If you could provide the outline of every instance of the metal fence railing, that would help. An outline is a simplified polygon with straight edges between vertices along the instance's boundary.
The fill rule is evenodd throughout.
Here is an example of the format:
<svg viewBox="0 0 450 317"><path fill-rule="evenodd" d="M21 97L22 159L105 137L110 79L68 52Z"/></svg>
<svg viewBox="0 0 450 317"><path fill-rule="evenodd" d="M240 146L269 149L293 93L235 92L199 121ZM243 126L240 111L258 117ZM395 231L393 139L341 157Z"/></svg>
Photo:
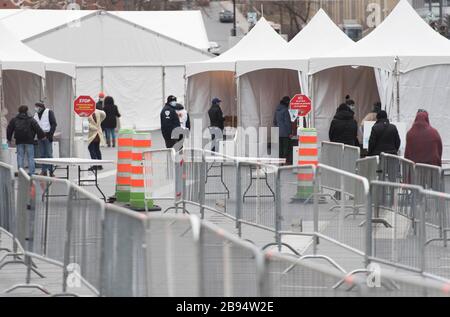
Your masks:
<svg viewBox="0 0 450 317"><path fill-rule="evenodd" d="M405 184L412 184L414 181L414 171L415 163L407 159L391 154L381 153L380 158L380 167L381 173L379 179L382 181L384 181Z"/></svg>
<svg viewBox="0 0 450 317"><path fill-rule="evenodd" d="M358 175L320 164L316 169L312 166L278 168L255 163L237 161L235 177L242 178L240 167L247 166L258 169L269 168L261 174L253 174L262 186L271 185L273 176L274 197L262 197L273 201L269 205L271 223L258 222L243 210L239 222L273 229L279 243L284 233L305 236L314 251L311 256L307 250L301 257L268 251L264 253L256 246L194 215L163 215L139 213L107 204L72 183L52 178L37 176L29 177L22 169L18 174L17 213L13 213L13 221L21 233L18 237L24 241L25 262L28 269L25 283L15 285L6 291L13 291L21 287L34 287L50 294L45 286L30 283L34 259L38 263L38 270L44 261L52 265L52 272L63 278L55 281L62 287L52 293L111 296L309 296L431 296L450 295L445 258L449 257L446 234L449 230L447 202L450 202L450 195L424 190L418 186L373 181L370 194L368 180ZM368 262L392 266L404 270L393 275L383 270L381 287L366 285L367 270L363 270L362 280L355 272L348 273L332 260L342 251L327 248L330 243L352 252L360 259L365 256ZM324 170L335 176L340 185L341 200L338 208L319 208L320 182ZM313 171L313 206L297 205L295 199L299 189L298 174L305 175L308 168ZM351 198L361 194L361 187L365 203L362 207L367 214L366 224L361 226L361 217L353 212L347 218L345 213L355 202ZM236 190L242 208L251 210L258 193L272 193L249 190L253 197L245 197ZM302 233L290 228L294 217L304 217ZM73 287L73 277L81 279L81 287ZM358 186L348 188L346 179L351 179ZM237 188L247 188L249 183L238 183ZM0 178L0 188L4 188L4 180ZM265 212L261 205L259 212Z"/></svg>
<svg viewBox="0 0 450 317"><path fill-rule="evenodd" d="M148 202L168 205L162 207L164 211L174 208L181 199L182 192L181 183L181 177L177 177L177 173L181 173L182 166L178 160L174 149L159 149L143 152L143 166L145 198L145 205L148 211Z"/></svg>

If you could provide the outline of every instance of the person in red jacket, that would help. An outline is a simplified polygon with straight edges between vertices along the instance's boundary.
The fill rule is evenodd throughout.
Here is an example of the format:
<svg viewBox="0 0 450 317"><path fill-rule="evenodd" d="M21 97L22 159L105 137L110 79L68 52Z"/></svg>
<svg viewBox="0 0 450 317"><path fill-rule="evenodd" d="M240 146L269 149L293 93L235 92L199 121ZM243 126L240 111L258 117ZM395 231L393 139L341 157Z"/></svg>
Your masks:
<svg viewBox="0 0 450 317"><path fill-rule="evenodd" d="M413 125L407 134L405 153L405 158L406 158L416 163L428 164L430 165L441 166L442 150L442 140L437 130L432 127L429 122L429 117L427 112L423 110L419 110L417 114Z"/></svg>

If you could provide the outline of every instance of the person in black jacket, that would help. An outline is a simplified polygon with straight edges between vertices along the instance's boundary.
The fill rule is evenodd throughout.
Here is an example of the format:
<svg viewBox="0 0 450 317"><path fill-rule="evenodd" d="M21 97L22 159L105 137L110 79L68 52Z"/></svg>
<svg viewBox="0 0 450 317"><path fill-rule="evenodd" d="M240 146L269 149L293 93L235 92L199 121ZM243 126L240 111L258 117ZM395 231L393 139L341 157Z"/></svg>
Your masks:
<svg viewBox="0 0 450 317"><path fill-rule="evenodd" d="M223 136L224 124L225 119L224 118L222 110L220 106L221 100L217 97L212 100L212 104L208 112L208 114L210 121L210 127L211 139L213 144L212 147L212 151L215 151L217 147L217 142L222 138L220 137L216 138L216 134L222 133L222 137ZM220 132L218 130L219 128Z"/></svg>
<svg viewBox="0 0 450 317"><path fill-rule="evenodd" d="M354 112L349 108L347 104L344 103L339 106L335 115L331 123L329 131L329 140L332 142L342 143L353 146L359 146L359 142L357 138L358 128L357 122L354 118Z"/></svg>
<svg viewBox="0 0 450 317"><path fill-rule="evenodd" d="M106 141L108 147L115 147L115 143L116 138L115 134L115 130L117 127L117 119L121 117L117 107L114 102L114 100L111 96L107 96L104 101L103 111L105 112L106 116L105 120L101 124L102 129L105 133Z"/></svg>
<svg viewBox="0 0 450 317"><path fill-rule="evenodd" d="M35 172L34 150L35 138L36 134L40 140L45 138L45 134L36 121L32 117L28 115L28 106L23 105L18 108L19 114L11 120L7 128L7 137L8 143L11 143L13 135L14 136L17 149L17 160L18 168L24 168L24 164L25 152L27 152L29 175L33 175Z"/></svg>
<svg viewBox="0 0 450 317"><path fill-rule="evenodd" d="M401 142L398 131L395 125L391 124L387 118L387 113L383 110L377 114L377 120L372 128L370 137L369 141L368 156L375 156L381 154L382 152L396 155L400 147Z"/></svg>
<svg viewBox="0 0 450 317"><path fill-rule="evenodd" d="M167 98L167 102L163 108L160 114L161 127L161 131L167 148L171 148L178 142L179 138L172 139L172 131L177 128L181 126L180 121L178 115L176 111L177 100L175 96L171 95Z"/></svg>

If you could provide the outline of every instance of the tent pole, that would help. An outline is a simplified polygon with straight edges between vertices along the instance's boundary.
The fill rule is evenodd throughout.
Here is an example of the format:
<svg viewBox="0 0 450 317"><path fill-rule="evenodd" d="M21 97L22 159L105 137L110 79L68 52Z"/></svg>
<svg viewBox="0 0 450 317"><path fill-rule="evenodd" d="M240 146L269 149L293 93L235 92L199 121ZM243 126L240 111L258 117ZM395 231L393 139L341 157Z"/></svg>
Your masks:
<svg viewBox="0 0 450 317"><path fill-rule="evenodd" d="M162 76L162 90L163 104L165 104L166 97L165 86L165 66L161 66Z"/></svg>
<svg viewBox="0 0 450 317"><path fill-rule="evenodd" d="M69 106L70 112L70 120L71 124L70 131L69 153L69 155L71 158L74 152L73 148L75 136L75 119L74 112L72 108L73 103L76 98L76 80L75 78L71 78L72 82L71 102Z"/></svg>
<svg viewBox="0 0 450 317"><path fill-rule="evenodd" d="M100 82L101 86L101 92L104 92L104 66L101 66L100 69L100 74L101 84Z"/></svg>
<svg viewBox="0 0 450 317"><path fill-rule="evenodd" d="M396 95L397 113L397 120L399 123L400 119L400 82L399 84L400 80L399 63L399 59L397 55L395 63L396 85Z"/></svg>

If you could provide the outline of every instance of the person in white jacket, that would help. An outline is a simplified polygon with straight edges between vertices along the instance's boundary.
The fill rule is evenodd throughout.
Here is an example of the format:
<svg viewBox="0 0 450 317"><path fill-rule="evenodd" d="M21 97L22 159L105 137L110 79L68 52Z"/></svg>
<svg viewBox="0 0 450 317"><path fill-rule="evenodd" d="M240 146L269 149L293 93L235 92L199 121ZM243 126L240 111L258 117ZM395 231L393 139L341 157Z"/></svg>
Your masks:
<svg viewBox="0 0 450 317"><path fill-rule="evenodd" d="M88 149L90 153L91 159L95 159L100 160L102 159L102 153L101 155L100 145L106 144L101 126L101 122L107 117L104 111L97 109L92 115L88 117L89 128L88 139L89 144ZM102 170L102 165L98 165L90 168L90 170Z"/></svg>

